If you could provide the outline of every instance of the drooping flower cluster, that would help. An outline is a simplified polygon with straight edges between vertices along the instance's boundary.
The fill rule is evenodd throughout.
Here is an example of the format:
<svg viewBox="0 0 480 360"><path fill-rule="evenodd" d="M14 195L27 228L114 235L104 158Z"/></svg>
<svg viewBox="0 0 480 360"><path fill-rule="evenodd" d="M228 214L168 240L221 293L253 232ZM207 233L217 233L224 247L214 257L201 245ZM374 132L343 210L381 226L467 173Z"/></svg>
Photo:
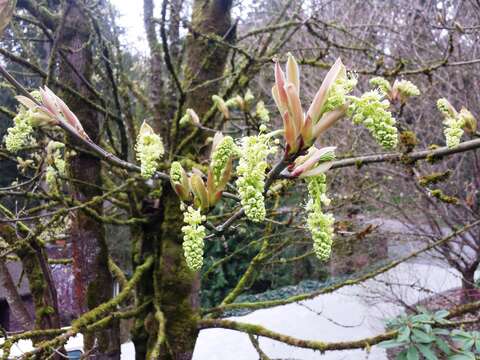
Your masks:
<svg viewBox="0 0 480 360"><path fill-rule="evenodd" d="M66 173L66 163L63 157L62 150L66 147L63 143L55 141L50 141L47 146L47 166L46 170L45 179L50 191L54 192L58 192L59 178L61 177L65 177Z"/></svg>
<svg viewBox="0 0 480 360"><path fill-rule="evenodd" d="M333 226L335 220L332 214L327 214L323 213L322 208L323 205L327 205L331 202L326 195L326 177L323 173L319 175L310 177L307 178L308 189L310 198L306 207L308 212L307 221L307 226L312 236L314 252L319 260L326 261L330 257L333 240L333 235L334 231Z"/></svg>
<svg viewBox="0 0 480 360"><path fill-rule="evenodd" d="M136 155L138 161L140 161L141 167L141 175L146 179L151 178L154 174L158 167L158 162L164 153L164 148L162 140L145 121L143 122L138 135L135 149L137 154Z"/></svg>
<svg viewBox="0 0 480 360"><path fill-rule="evenodd" d="M183 240L183 247L185 259L188 267L193 271L199 271L203 264L204 240L206 233L206 229L201 223L206 220L205 216L202 216L200 209L194 209L190 205L184 213L184 221L186 225L181 228L184 235Z"/></svg>
<svg viewBox="0 0 480 360"><path fill-rule="evenodd" d="M267 124L270 120L269 112L265 105L263 101L259 101L256 106L255 116L259 119L262 124Z"/></svg>
<svg viewBox="0 0 480 360"><path fill-rule="evenodd" d="M343 76L339 76L335 81L329 90L327 100L322 110L323 113L329 112L342 107L346 104L347 100L347 95L354 89L357 84L357 79L355 76L346 74Z"/></svg>
<svg viewBox="0 0 480 360"><path fill-rule="evenodd" d="M474 133L476 130L477 122L473 115L466 108L462 108L459 113L455 109L446 99L442 98L437 101L437 107L444 117L444 134L446 139L447 147L452 148L458 146L464 133L464 130L470 133Z"/></svg>
<svg viewBox="0 0 480 360"><path fill-rule="evenodd" d="M29 111L22 106L18 113L13 120L15 125L7 130L7 134L5 138L5 144L8 151L12 153L16 153L27 146L33 144L34 140L33 135L33 127L31 126L30 119Z"/></svg>
<svg viewBox="0 0 480 360"><path fill-rule="evenodd" d="M348 110L354 124L363 124L371 133L377 142L386 149L391 149L397 146L398 140L398 132L395 126L396 122L391 113L388 109L390 105L389 101L377 90L375 90L364 93L360 98L356 97L350 97L351 103Z"/></svg>
<svg viewBox="0 0 480 360"><path fill-rule="evenodd" d="M241 200L242 206L248 219L255 222L260 222L264 220L266 213L263 194L264 190L265 172L268 165L266 160L268 155L275 150L270 147L268 135L261 134L259 135L246 137L242 139L240 154L240 160L236 169L238 177L236 183Z"/></svg>
<svg viewBox="0 0 480 360"><path fill-rule="evenodd" d="M217 144L214 143L212 147L211 166L215 182L217 184L220 182L226 169L232 165L228 163L231 162L234 156L238 153L238 149L236 144L231 136L225 136L218 140Z"/></svg>

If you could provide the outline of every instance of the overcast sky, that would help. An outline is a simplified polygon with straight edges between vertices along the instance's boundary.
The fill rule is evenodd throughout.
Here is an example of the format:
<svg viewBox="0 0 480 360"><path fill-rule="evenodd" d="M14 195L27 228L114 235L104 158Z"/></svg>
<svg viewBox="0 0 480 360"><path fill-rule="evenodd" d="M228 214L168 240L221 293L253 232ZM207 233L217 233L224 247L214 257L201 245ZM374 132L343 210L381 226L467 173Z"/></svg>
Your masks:
<svg viewBox="0 0 480 360"><path fill-rule="evenodd" d="M139 51L143 53L147 51L147 47L143 25L143 7L141 1L112 0L111 1L119 11L120 15L119 21L119 25L125 28L127 35L122 41L135 48Z"/></svg>

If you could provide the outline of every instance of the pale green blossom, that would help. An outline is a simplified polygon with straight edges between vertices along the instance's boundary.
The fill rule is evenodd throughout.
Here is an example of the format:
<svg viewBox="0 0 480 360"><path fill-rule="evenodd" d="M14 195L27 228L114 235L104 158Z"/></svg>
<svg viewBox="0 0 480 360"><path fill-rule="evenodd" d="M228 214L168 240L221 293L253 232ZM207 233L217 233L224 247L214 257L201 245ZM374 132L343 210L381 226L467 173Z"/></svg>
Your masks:
<svg viewBox="0 0 480 360"><path fill-rule="evenodd" d="M447 147L452 148L458 146L462 137L464 133L463 127L464 123L463 119L453 107L445 98L442 98L437 100L437 107L440 112L444 115L444 133L446 140Z"/></svg>
<svg viewBox="0 0 480 360"><path fill-rule="evenodd" d="M59 190L60 179L66 176L66 162L62 151L65 147L65 144L55 141L50 141L48 144L46 149L47 153L47 161L48 165L46 169L45 176L45 180L48 187L51 192L58 192Z"/></svg>
<svg viewBox="0 0 480 360"><path fill-rule="evenodd" d="M387 94L391 91L391 86L390 82L386 79L382 77L375 77L369 80L370 85L375 87L379 89L382 93Z"/></svg>
<svg viewBox="0 0 480 360"><path fill-rule="evenodd" d="M176 183L180 183L182 182L182 178L183 168L180 162L176 161L174 162L172 162L170 170L170 177L172 182Z"/></svg>
<svg viewBox="0 0 480 360"><path fill-rule="evenodd" d="M139 132L136 145L136 156L138 161L139 159L141 166L141 176L147 179L152 177L158 167L158 162L164 153L164 148L162 140L159 135L155 134L152 128L144 122Z"/></svg>
<svg viewBox="0 0 480 360"><path fill-rule="evenodd" d="M325 214L322 210L322 205L328 205L330 201L326 194L326 176L323 174L317 176L307 178L308 189L310 198L306 207L308 213L307 218L307 226L312 236L314 252L319 260L326 261L330 257L333 240L333 235L334 231L333 226L335 220L332 214Z"/></svg>
<svg viewBox="0 0 480 360"><path fill-rule="evenodd" d="M204 240L206 233L206 229L201 223L207 219L201 215L200 209L194 209L190 205L184 213L184 221L186 225L181 228L184 235L183 240L183 247L185 259L188 267L193 271L199 271L203 264Z"/></svg>
<svg viewBox="0 0 480 360"><path fill-rule="evenodd" d="M212 156L211 165L214 177L216 183L220 182L221 179L229 161L232 157L238 153L238 149L232 137L230 136L225 136L215 147Z"/></svg>
<svg viewBox="0 0 480 360"><path fill-rule="evenodd" d="M238 176L236 183L241 200L242 206L248 219L255 222L260 222L264 220L266 213L263 194L264 190L265 173L268 165L266 159L268 155L275 150L270 147L269 138L265 135L243 137L240 152L240 160L236 169Z"/></svg>
<svg viewBox="0 0 480 360"><path fill-rule="evenodd" d="M268 123L270 120L269 112L265 105L263 101L259 101L256 106L256 110L255 114L260 120L263 124Z"/></svg>
<svg viewBox="0 0 480 360"><path fill-rule="evenodd" d="M34 144L33 132L33 128L30 122L30 110L27 110L22 106L19 112L13 120L15 125L7 130L7 134L5 138L5 144L8 151L12 153L16 153L27 146Z"/></svg>
<svg viewBox="0 0 480 360"><path fill-rule="evenodd" d="M396 122L390 111L388 111L390 104L378 90L375 90L364 93L360 98L352 96L350 97L351 103L348 110L349 116L352 116L352 120L354 124L362 124L367 128L378 143L386 149L390 149L395 148L398 142L398 131L395 125Z"/></svg>
<svg viewBox="0 0 480 360"><path fill-rule="evenodd" d="M416 85L415 85L411 82L407 80L401 80L395 82L394 86L398 91L403 98L411 97L414 96L418 96L420 95L420 91Z"/></svg>
<svg viewBox="0 0 480 360"><path fill-rule="evenodd" d="M352 75L346 75L344 76L339 76L335 81L329 91L327 99L322 109L322 112L326 112L334 110L339 108L345 105L347 101L347 96L353 89L357 83L357 78Z"/></svg>

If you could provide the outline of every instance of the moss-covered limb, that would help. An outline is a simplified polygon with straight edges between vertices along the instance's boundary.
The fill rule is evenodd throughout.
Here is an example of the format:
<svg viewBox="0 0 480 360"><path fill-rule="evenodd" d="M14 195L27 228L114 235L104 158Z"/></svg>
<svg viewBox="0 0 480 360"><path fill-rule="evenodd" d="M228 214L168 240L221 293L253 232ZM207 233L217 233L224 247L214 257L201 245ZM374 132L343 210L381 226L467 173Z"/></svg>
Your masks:
<svg viewBox="0 0 480 360"><path fill-rule="evenodd" d="M293 303L310 299L323 294L330 293L344 287L358 284L375 277L423 253L450 241L461 234L480 224L480 219L463 227L447 236L405 256L391 262L377 269L357 277L331 285L310 293L301 294L290 297L286 299L272 300L257 302L253 302L233 303L209 309L203 312L206 314L213 313L217 315L229 310L238 309L261 309Z"/></svg>
<svg viewBox="0 0 480 360"><path fill-rule="evenodd" d="M199 322L200 329L219 328L234 330L254 335L265 337L296 347L318 350L322 352L326 351L356 349L364 349L379 343L385 340L391 339L396 336L397 332L393 331L355 341L333 342L326 342L314 340L305 340L282 334L268 329L260 325L256 325L233 321L231 320L209 319L204 319Z"/></svg>
<svg viewBox="0 0 480 360"><path fill-rule="evenodd" d="M121 304L128 298L135 287L145 274L151 267L154 261L153 257L148 257L143 264L137 267L134 273L124 288L119 293L117 296L91 310L88 311L72 322L72 329L77 333L90 324L91 324L103 317L108 316L115 308Z"/></svg>
<svg viewBox="0 0 480 360"><path fill-rule="evenodd" d="M31 216L19 218L13 218L8 221L15 222L22 221L22 222L34 220L41 218L59 216L66 215L70 212L78 210L83 210L90 207L90 213L98 213L94 208L115 193L121 191L135 181L132 179L128 179L126 182L116 188L109 191L101 195L93 196L90 200L83 202L76 200L72 198L68 201L69 199L62 196L56 196L54 197L60 200L64 200L64 202L70 202L76 204L72 207L68 208L61 208L52 212L46 213L42 213L41 215ZM51 203L39 207L38 210L43 210L49 207L56 205L58 203ZM105 217L99 214L97 218L106 220L108 218L112 219L112 217Z"/></svg>
<svg viewBox="0 0 480 360"><path fill-rule="evenodd" d="M111 256L109 256L108 261L108 266L110 271L112 275L118 282L120 286L120 288L124 288L126 286L128 281L124 273L121 268L117 265Z"/></svg>
<svg viewBox="0 0 480 360"><path fill-rule="evenodd" d="M268 25L264 27L255 29L249 31L244 34L242 34L238 37L238 41L241 41L249 37L265 33L270 33L274 32L278 30L282 30L286 28L291 28L289 27L297 26L304 23L304 22L293 20L289 20L291 21L286 21L284 22L271 25Z"/></svg>
<svg viewBox="0 0 480 360"><path fill-rule="evenodd" d="M60 326L60 322L58 308L57 296L47 256L42 243L38 239L36 233L31 231L23 222L16 222L15 228L10 225L2 225L0 229L0 233L2 237L15 251L22 263L23 268L28 278L35 310L35 328L40 329L56 328ZM0 204L0 211L7 216L12 217L13 213L4 206ZM25 236L19 241L18 234Z"/></svg>
<svg viewBox="0 0 480 360"><path fill-rule="evenodd" d="M157 335L155 343L153 347L153 350L148 358L153 360L155 359L159 359L161 355L162 347L165 341L166 336L165 335L165 318L163 313L159 308L155 313L155 319L158 325L157 331Z"/></svg>
<svg viewBox="0 0 480 360"><path fill-rule="evenodd" d="M248 334L249 336L250 341L252 345L255 349L256 350L259 357L259 360L271 360L262 350L259 343L258 338L258 336L255 336L251 334Z"/></svg>
<svg viewBox="0 0 480 360"><path fill-rule="evenodd" d="M271 265L283 265L302 260L313 255L314 255L314 251L308 251L300 255L288 258L283 258L275 260L270 261L268 264Z"/></svg>
<svg viewBox="0 0 480 360"><path fill-rule="evenodd" d="M270 244L270 237L272 229L272 225L268 224L266 231L266 235L263 239L261 247L258 253L254 257L249 264L247 268L235 286L226 296L221 303L220 307L221 306L232 303L245 289L252 282L256 275L258 267L268 258L267 254Z"/></svg>
<svg viewBox="0 0 480 360"><path fill-rule="evenodd" d="M418 180L419 184L422 186L427 186L441 182L442 182L448 179L452 173L450 170L446 170L448 171L440 172L434 172L430 174L421 176Z"/></svg>
<svg viewBox="0 0 480 360"><path fill-rule="evenodd" d="M260 325L256 325L228 320L218 319L204 319L199 321L199 329L218 328L222 328L234 330L246 333L250 335L254 335L266 337L292 346L317 350L322 352L339 350L362 349L367 349L372 346L376 345L383 341L395 338L398 332L396 330L390 331L374 336L352 341L332 342L326 342L314 340L306 340L300 339L279 333L268 329ZM449 313L446 318L451 319L469 313L480 310L480 301L470 303L449 309ZM435 325L436 327L450 328L461 325L462 321L450 323L439 323Z"/></svg>
<svg viewBox="0 0 480 360"><path fill-rule="evenodd" d="M54 31L58 22L58 15L52 12L45 6L41 4L35 0L17 0L17 7L22 8L26 10L36 18L47 26Z"/></svg>
<svg viewBox="0 0 480 360"><path fill-rule="evenodd" d="M15 113L3 106L0 106L0 113L2 113L8 117L10 118L14 118L16 115L16 113Z"/></svg>
<svg viewBox="0 0 480 360"><path fill-rule="evenodd" d="M244 273L239 280L236 285L227 295L222 302L220 306L223 306L232 303L244 290L255 276L257 272L258 266L263 262L269 243L265 238L262 244L262 246L260 250L257 254L252 260Z"/></svg>
<svg viewBox="0 0 480 360"><path fill-rule="evenodd" d="M145 310L151 303L147 302L137 307L137 306L130 308L114 312L107 316L87 326L84 332L89 333L94 332L100 329L110 326L111 322L116 320L123 319L128 319L136 317L139 313Z"/></svg>

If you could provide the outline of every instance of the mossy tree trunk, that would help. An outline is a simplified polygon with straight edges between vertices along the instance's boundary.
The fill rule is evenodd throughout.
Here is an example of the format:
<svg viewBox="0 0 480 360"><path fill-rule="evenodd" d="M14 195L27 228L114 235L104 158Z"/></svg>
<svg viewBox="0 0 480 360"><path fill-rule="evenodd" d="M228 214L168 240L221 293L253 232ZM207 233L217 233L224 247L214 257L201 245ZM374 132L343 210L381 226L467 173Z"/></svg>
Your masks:
<svg viewBox="0 0 480 360"><path fill-rule="evenodd" d="M82 212L74 212L70 235L72 243L73 255L74 289L77 310L82 313L103 303L113 296L113 280L108 267L108 250L105 238L105 229L102 223ZM67 53L67 60L61 58L59 76L61 82L75 89L87 98L92 98L93 94L85 82L91 80L93 58L90 46L88 44L91 28L87 17L82 7L85 3L81 1L70 1L67 6L64 23L59 32L58 47ZM69 158L69 176L77 181L72 183L73 197L82 202L88 201L94 197L102 195L101 163L99 159L86 153L78 152ZM118 323L114 321L109 327L94 334L85 334L85 351L95 348L88 358L101 359L119 359L120 351ZM100 126L100 114L85 105L80 98L64 93L63 97L65 101L82 122L85 131L93 141L98 141ZM98 213L102 213L101 202L95 209ZM68 139L74 144L74 139Z"/></svg>
<svg viewBox="0 0 480 360"><path fill-rule="evenodd" d="M150 253L155 255L156 262L150 278L146 275L146 282L139 285L137 291L139 303L149 303L148 308L136 319L133 339L138 360L151 359L188 360L192 358L198 333L200 276L189 270L184 259L182 244L183 240L181 229L183 225L183 216L178 198L169 184L164 184L160 201L144 200L143 213L150 217L149 224L137 228L134 244L134 263L138 265ZM194 87L207 81L220 77L224 71L228 50L214 42L208 41L197 33L224 37L232 32L230 13L232 1L209 0L195 0L193 5L192 22L193 31L188 36L186 44L186 59L184 79L187 87ZM219 91L219 82L214 82L196 91L188 92L186 96L186 107L191 107L202 117L212 105L211 96ZM150 46L154 46L157 52L159 43L156 39L155 28L146 20L147 30ZM191 155L196 146L203 144L203 139L198 138L198 145L194 141L178 155ZM162 123L152 124L161 131L166 139L170 126L165 126L165 118ZM158 90L160 84L155 84L156 75L152 67L151 85ZM153 13L152 1L146 0L143 5L150 7L144 14ZM169 146L175 146L175 141ZM179 137L186 135L179 133Z"/></svg>
<svg viewBox="0 0 480 360"><path fill-rule="evenodd" d="M35 318L34 329L46 329L57 328L61 327L58 306L57 295L48 261L47 255L41 244L37 243L37 239L32 238L29 242L25 243L17 250L17 254L20 259L24 271L29 283L30 291L33 301L35 313ZM19 236L28 237L28 233L22 225L18 230L9 225L2 225L0 228L0 233L3 239L11 246L23 240Z"/></svg>

